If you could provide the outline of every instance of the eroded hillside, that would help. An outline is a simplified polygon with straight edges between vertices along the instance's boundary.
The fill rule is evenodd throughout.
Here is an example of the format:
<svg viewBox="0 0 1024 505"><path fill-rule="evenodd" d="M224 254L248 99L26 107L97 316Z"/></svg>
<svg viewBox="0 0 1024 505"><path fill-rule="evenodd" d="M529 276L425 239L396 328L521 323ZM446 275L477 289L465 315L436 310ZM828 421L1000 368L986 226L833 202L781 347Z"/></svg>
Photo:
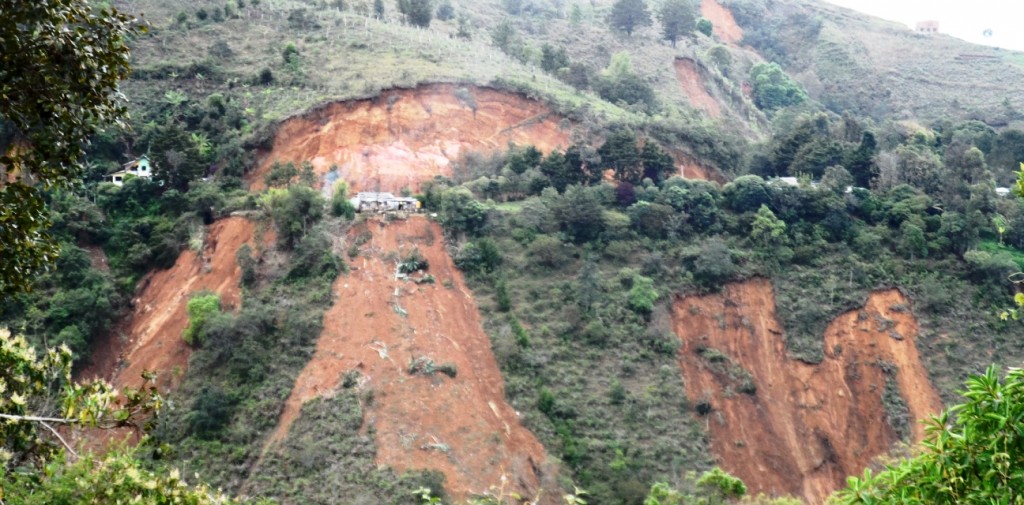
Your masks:
<svg viewBox="0 0 1024 505"><path fill-rule="evenodd" d="M942 405L922 365L915 344L918 328L907 298L895 289L871 293L863 309L842 314L830 324L824 336L826 356L820 364L812 365L788 358L777 314L771 281L757 279L726 286L720 294L684 297L673 303L674 326L683 343L679 360L689 398L705 418L714 451L724 468L742 478L753 491L776 495L792 494L813 503L823 503L826 497L845 482L846 476L860 473L874 457L886 453L900 438L899 430L919 441L923 428L915 422L939 411Z"/></svg>
<svg viewBox="0 0 1024 505"><path fill-rule="evenodd" d="M117 387L138 387L143 383L142 375L144 371L156 372L158 376L158 387L162 390L174 389L181 381L187 368L191 348L182 340L182 332L188 324L187 304L191 296L199 292L208 291L220 295L222 309L233 310L240 306L241 296L239 285L241 270L236 261L236 252L245 243L255 247L256 224L243 217L232 217L215 222L207 229L201 254L191 249L184 250L170 269L156 271L144 278L132 303L132 312L116 331L109 335L106 342L96 345L91 366L80 373L82 378L99 377L108 379Z"/></svg>
<svg viewBox="0 0 1024 505"><path fill-rule="evenodd" d="M743 31L736 21L731 11L723 6L717 0L702 0L700 7L701 15L713 23L714 34L723 42L733 45L739 44L742 40L743 36Z"/></svg>
<svg viewBox="0 0 1024 505"><path fill-rule="evenodd" d="M367 221L352 230L352 239L366 240L359 257L352 261L351 273L334 282L335 303L324 316L324 326L313 357L299 375L276 428L265 449L265 454L287 435L303 404L317 397L333 395L342 387L373 390L372 401L365 406L367 423L362 428L376 437L377 462L399 470L432 469L444 473L447 491L460 499L498 484L505 475L515 489L531 497L538 491L542 478L551 478L544 449L534 436L520 424L517 413L505 401L501 374L482 326L475 300L445 249L439 225L415 215L407 221ZM412 254L416 250L429 265L426 271L411 275L416 281L397 275L399 262Z"/></svg>
<svg viewBox="0 0 1024 505"><path fill-rule="evenodd" d="M705 111L713 118L721 117L722 113L720 106L707 90L702 73L694 60L689 58L677 58L674 63L677 78L683 91L689 99L692 106Z"/></svg>
<svg viewBox="0 0 1024 505"><path fill-rule="evenodd" d="M260 166L249 178L254 189L262 188L263 177L274 162L311 162L319 176L326 174L336 165L338 171L331 177L346 180L355 190L392 191L407 188L415 191L420 183L437 175L452 176L452 162L471 152L487 153L506 149L510 143L535 146L546 153L556 148L565 149L570 144L568 123L544 104L518 95L489 88L438 84L407 90L390 90L372 99L334 103L304 115L286 121L278 129L271 150L262 156Z"/></svg>

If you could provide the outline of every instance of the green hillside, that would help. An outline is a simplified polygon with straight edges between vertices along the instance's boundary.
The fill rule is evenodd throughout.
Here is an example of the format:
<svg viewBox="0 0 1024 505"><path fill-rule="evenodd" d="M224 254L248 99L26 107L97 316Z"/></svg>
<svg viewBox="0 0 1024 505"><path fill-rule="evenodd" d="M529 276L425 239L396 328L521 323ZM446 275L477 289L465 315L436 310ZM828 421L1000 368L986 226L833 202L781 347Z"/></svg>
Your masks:
<svg viewBox="0 0 1024 505"><path fill-rule="evenodd" d="M0 322L38 348L66 343L74 354L75 371L135 385L119 374L145 363L172 363L157 374L167 402L149 438L131 456L156 473L172 467L235 496L289 503L410 503L459 502L478 494L479 503L562 503L563 495L585 489L588 504L639 504L660 492L665 503L739 502L734 482L711 469L741 466L723 456L711 424L731 429L728 444L742 449L766 422L729 424L726 402L752 403L767 417L766 385L741 365L744 348L715 348L681 337L699 314L736 333L767 326L795 370L831 366L844 349L824 344L832 323L854 313L862 331L884 334L919 353L935 393L950 406L968 375L1024 360L1024 326L1009 314L1016 286L1008 279L1024 265L1024 200L995 190L1013 185L1024 148L1021 54L929 35L811 0L723 0L744 33L736 42L712 22L710 35L698 30L699 6L686 0L650 1L651 20L625 33L617 12L627 0L441 0L430 5L429 27L410 25L418 0L262 0L194 1L121 0L103 3L143 17L150 28L130 41L133 74L119 85L130 111L130 130L107 130L91 139L81 184L45 195L61 257L28 291L0 300ZM830 405L812 395L793 399L791 420L811 453L762 465L792 469L790 482L743 474L755 503L816 502L895 447L889 439L912 442L905 374L894 361L879 357L849 366L838 398L867 371L884 379L864 387L882 446L865 447L856 467L842 456L843 432L802 424L806 411ZM413 185L379 189L417 198L427 216L356 214L347 198L363 188L334 182L359 160L391 160L436 170ZM393 412L442 419L473 415L432 403L456 387L505 426L486 433L461 432L486 462L459 453L461 442L401 431L396 449L383 438ZM422 90L443 93L475 122L482 93L545 113L505 126L477 143L455 139L483 122L440 128L404 121L393 111L423 108L433 126L442 124ZM725 317L738 298L711 316L681 305L689 297L714 296L764 279L770 288L758 323ZM359 347L339 353L313 394L299 389L330 331L367 333ZM871 294L891 288L911 302L888 310L912 314L917 335L898 334L892 320L866 315ZM552 152L494 139L545 122L567 140ZM675 44L664 38L661 6L675 2L693 18ZM145 153L154 165L154 176L113 185L106 176ZM725 385L719 390L692 391L700 379L680 371L688 358ZM498 398L477 394L479 363L498 369ZM515 453L511 422L534 438L544 458ZM402 363L398 351L427 352L420 336L448 327L443 345ZM460 294L471 297L473 317L444 327L461 312L443 304ZM501 473L490 490L465 475L471 465ZM429 392L414 400L386 388L415 381ZM159 328L189 324L187 344ZM48 484L18 477L24 497ZM145 361L131 353L155 334ZM16 133L0 127L0 145L7 149ZM401 283L375 292L368 279ZM410 464L386 459L388 452L409 455ZM416 404L405 411L387 402L392 398ZM433 136L422 147L412 139L426 130ZM399 375L387 383L380 362ZM470 349L478 326L484 345Z"/></svg>

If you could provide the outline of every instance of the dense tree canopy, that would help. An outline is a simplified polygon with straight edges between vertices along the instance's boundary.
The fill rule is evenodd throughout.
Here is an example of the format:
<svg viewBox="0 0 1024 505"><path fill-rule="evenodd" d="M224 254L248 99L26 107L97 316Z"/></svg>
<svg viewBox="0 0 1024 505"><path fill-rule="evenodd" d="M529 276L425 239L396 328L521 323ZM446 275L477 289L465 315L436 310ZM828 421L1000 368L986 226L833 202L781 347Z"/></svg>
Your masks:
<svg viewBox="0 0 1024 505"><path fill-rule="evenodd" d="M117 91L118 84L129 72L128 38L137 31L132 19L112 9L100 9L87 0L41 0L37 1L3 0L0 6L0 109L0 230L0 295L27 288L36 273L56 257L56 246L46 234L47 218L40 193L41 189L67 187L80 176L85 142L103 126L122 126L126 110Z"/></svg>
<svg viewBox="0 0 1024 505"><path fill-rule="evenodd" d="M762 109L770 111L780 108L801 103L807 99L806 93L800 85L786 74L778 64L774 63L757 63L751 70L750 79L752 83L755 104Z"/></svg>

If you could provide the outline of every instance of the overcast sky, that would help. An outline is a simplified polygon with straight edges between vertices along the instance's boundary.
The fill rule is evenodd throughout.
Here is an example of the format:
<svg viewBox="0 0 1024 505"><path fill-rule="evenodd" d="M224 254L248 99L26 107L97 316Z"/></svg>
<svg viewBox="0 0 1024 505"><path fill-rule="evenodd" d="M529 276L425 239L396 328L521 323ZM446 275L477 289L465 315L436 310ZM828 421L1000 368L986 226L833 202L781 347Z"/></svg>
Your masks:
<svg viewBox="0 0 1024 505"><path fill-rule="evenodd" d="M940 32L948 34L971 42L1024 51L1024 27L1020 24L1024 17L1024 0L825 0L831 3L843 6L883 18L904 23L912 27L919 21L928 20L940 21ZM984 36L985 30L991 30L991 36Z"/></svg>

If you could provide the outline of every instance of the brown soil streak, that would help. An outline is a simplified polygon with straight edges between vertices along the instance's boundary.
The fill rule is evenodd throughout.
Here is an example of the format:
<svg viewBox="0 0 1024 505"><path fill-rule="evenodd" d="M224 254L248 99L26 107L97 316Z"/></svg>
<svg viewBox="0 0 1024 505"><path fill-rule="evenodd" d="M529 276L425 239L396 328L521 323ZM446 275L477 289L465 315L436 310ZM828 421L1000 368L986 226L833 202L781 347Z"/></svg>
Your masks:
<svg viewBox="0 0 1024 505"><path fill-rule="evenodd" d="M503 474L508 475L512 487L531 496L537 491L546 456L542 445L519 422L516 413L505 401L502 378L472 295L444 248L440 226L420 216L385 224L373 220L364 225L373 237L355 261L350 275L340 277L334 284L335 303L324 316L324 327L313 358L299 375L267 449L286 436L306 400L333 394L346 371L360 371L363 387L373 391L373 399L367 407L367 426L375 429L378 463L403 471L410 469L436 469L446 475L446 489L458 498L499 483ZM429 272L438 279L436 284L420 284L396 279L395 253L400 257L417 247L429 263ZM406 373L411 359L426 356L439 365L451 363L458 368L455 379L439 373L429 376Z"/></svg>
<svg viewBox="0 0 1024 505"><path fill-rule="evenodd" d="M718 39L727 44L736 45L742 41L743 35L742 29L736 22L731 12L715 0L702 0L700 8L702 16L712 22L713 26L713 33Z"/></svg>
<svg viewBox="0 0 1024 505"><path fill-rule="evenodd" d="M836 318L825 331L825 359L815 366L788 358L777 317L771 281L758 279L726 286L721 294L680 298L674 304L675 330L684 342L679 357L688 396L694 402L709 400L713 409L706 417L713 449L725 469L743 479L754 492L799 496L813 504L823 503L830 493L844 484L847 475L860 474L873 458L888 451L899 438L887 422L882 397L887 377L879 365L882 361L897 365L896 380L912 419L922 419L941 410L942 405L919 358L915 343L917 324L909 309L909 301L896 289L872 293L862 310L848 312ZM699 349L715 349L751 374L757 388L754 396L736 392L737 379L699 354ZM924 427L914 424L913 440L921 440Z"/></svg>
<svg viewBox="0 0 1024 505"><path fill-rule="evenodd" d="M373 99L333 103L311 113L285 121L277 132L272 149L261 157L260 167L249 178L252 190L262 189L264 176L273 162L311 162L318 174L326 174L332 165L337 165L342 178L356 190L396 192L403 187L416 191L421 183L438 175L452 176L452 163L468 152L493 152L506 149L509 143L532 145L545 152L558 148L564 149L570 145L569 131L562 128L562 119L545 104L514 94L493 89L469 86L465 88L471 99L457 97L458 85L436 84L409 90L390 90Z"/></svg>
<svg viewBox="0 0 1024 505"><path fill-rule="evenodd" d="M83 379L97 377L110 380L116 387L140 387L143 382L141 375L144 370L158 372L158 387L162 391L175 388L183 377L191 350L180 337L188 322L186 306L191 295L206 289L220 295L222 307L230 311L240 305L239 281L241 273L235 258L238 248L253 241L255 224L242 217L231 217L216 222L209 227L201 257L191 250L182 251L172 268L152 273L141 281L137 298L133 300L133 312L119 330L128 336L128 342L111 335L105 342L106 349L97 349L97 353L107 358L98 360L79 375ZM118 361L124 361L124 368L117 368Z"/></svg>
<svg viewBox="0 0 1024 505"><path fill-rule="evenodd" d="M688 98L692 106L696 108L705 110L711 117L718 118L722 115L720 106L714 98L709 93L704 83L704 77L698 68L694 60L687 58L677 58L674 63L677 78L684 93Z"/></svg>

